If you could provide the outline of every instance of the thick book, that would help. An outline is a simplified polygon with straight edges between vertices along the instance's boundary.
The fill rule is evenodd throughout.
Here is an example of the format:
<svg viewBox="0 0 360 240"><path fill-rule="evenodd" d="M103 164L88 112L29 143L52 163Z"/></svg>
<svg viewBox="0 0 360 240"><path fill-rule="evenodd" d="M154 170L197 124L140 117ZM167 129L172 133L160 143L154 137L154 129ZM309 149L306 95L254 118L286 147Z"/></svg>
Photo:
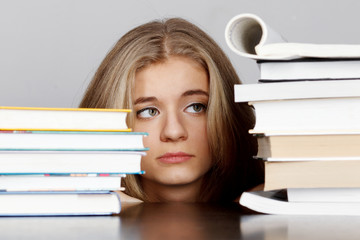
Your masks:
<svg viewBox="0 0 360 240"><path fill-rule="evenodd" d="M126 176L123 174L57 174L49 175L51 174L37 174L33 175L27 174L24 175L19 174L15 175L0 175L0 191L70 191L87 191L110 190L118 191L121 190L125 190L121 186L121 179Z"/></svg>
<svg viewBox="0 0 360 240"><path fill-rule="evenodd" d="M82 151L86 150L99 151L103 150L106 151L117 151L121 150L132 151L138 150L139 151L144 151L148 149L143 146L143 137L145 137L149 134L140 132L104 132L90 131L92 132L78 131L75 132L71 131L0 131L0 150L46 150L48 151L53 150L62 151L73 150Z"/></svg>
<svg viewBox="0 0 360 240"><path fill-rule="evenodd" d="M79 130L88 131L90 130L95 131L130 131L126 122L126 117L131 110L127 109L115 109L81 108L41 108L19 107L0 107L0 129L5 130L9 129L12 130L60 130L81 131Z"/></svg>
<svg viewBox="0 0 360 240"><path fill-rule="evenodd" d="M0 216L44 216L79 215L108 215L121 213L121 205L119 197L115 192L105 191L85 191L83 192L0 192Z"/></svg>
<svg viewBox="0 0 360 240"><path fill-rule="evenodd" d="M56 174L70 173L74 174L78 173L91 174L106 174L110 173L119 174L130 174L141 173L141 157L146 154L143 152L119 151L0 151L0 174Z"/></svg>
<svg viewBox="0 0 360 240"><path fill-rule="evenodd" d="M360 188L287 188L287 197L289 202L348 202L348 203L352 202L356 202L360 203Z"/></svg>
<svg viewBox="0 0 360 240"><path fill-rule="evenodd" d="M249 102L250 105L254 106L256 114L256 122L254 128L249 132L254 133L278 134L285 133L309 133L313 132L324 133L345 133L360 132L360 113L359 109L360 103L360 97L343 98L304 99L285 100L279 101L259 101Z"/></svg>
<svg viewBox="0 0 360 240"><path fill-rule="evenodd" d="M339 215L360 216L360 202L290 202L285 198L279 195L277 191L258 191L256 192L244 192L241 196L240 201L239 201L241 205L248 208L261 213L271 214L292 215Z"/></svg>
<svg viewBox="0 0 360 240"><path fill-rule="evenodd" d="M322 159L306 159L301 161L300 159L286 161L286 159L281 160L273 159L270 161L265 161L265 180L264 189L269 190L293 188L360 188L360 182L359 174L360 168L360 158L347 158L338 159L324 158Z"/></svg>
<svg viewBox="0 0 360 240"><path fill-rule="evenodd" d="M263 83L282 81L304 81L327 80L341 80L360 79L360 59L325 59L303 58L305 59L300 59L285 61L257 61L260 71L260 77L259 82L265 82Z"/></svg>
<svg viewBox="0 0 360 240"><path fill-rule="evenodd" d="M225 40L230 49L240 56L255 59L271 60L282 59L292 59L309 57L320 58L356 58L360 57L360 45L352 44L319 44L309 43L287 42L283 36L268 26L262 18L254 14L244 13L233 17L227 24L225 30Z"/></svg>
<svg viewBox="0 0 360 240"><path fill-rule="evenodd" d="M281 82L253 84L237 84L234 86L235 102L248 102L259 101L282 100L298 99L319 98L329 98L352 97L360 97L360 79L358 80L348 80L310 81L285 82Z"/></svg>
<svg viewBox="0 0 360 240"><path fill-rule="evenodd" d="M257 157L266 159L269 158L306 158L343 157L360 157L360 132L356 133L349 133L327 134L326 132L322 134L315 134L273 135L268 135L260 134L256 135L258 143L258 150Z"/></svg>

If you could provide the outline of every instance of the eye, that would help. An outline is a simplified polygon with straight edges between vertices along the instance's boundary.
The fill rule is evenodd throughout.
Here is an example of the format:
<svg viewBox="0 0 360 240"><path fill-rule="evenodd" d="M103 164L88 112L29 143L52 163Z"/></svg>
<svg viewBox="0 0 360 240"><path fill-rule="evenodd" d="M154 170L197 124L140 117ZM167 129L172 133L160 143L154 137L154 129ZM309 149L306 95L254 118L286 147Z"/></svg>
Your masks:
<svg viewBox="0 0 360 240"><path fill-rule="evenodd" d="M194 103L186 107L185 111L191 113L200 113L206 111L206 105L199 103Z"/></svg>
<svg viewBox="0 0 360 240"><path fill-rule="evenodd" d="M137 112L136 114L138 118L141 118L145 119L154 117L159 114L159 112L156 108L150 107L149 108L145 108L138 111Z"/></svg>

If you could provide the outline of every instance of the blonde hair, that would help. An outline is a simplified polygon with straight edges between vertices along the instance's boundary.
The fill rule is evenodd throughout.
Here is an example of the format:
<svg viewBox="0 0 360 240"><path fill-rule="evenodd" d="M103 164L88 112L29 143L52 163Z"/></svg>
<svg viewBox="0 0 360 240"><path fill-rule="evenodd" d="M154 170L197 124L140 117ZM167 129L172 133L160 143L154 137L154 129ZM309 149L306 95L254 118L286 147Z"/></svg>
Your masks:
<svg viewBox="0 0 360 240"><path fill-rule="evenodd" d="M125 34L115 45L107 55L99 67L86 92L79 107L100 108L132 108L131 94L134 87L135 75L138 71L152 64L165 61L171 56L182 56L190 58L201 64L207 72L209 77L209 101L207 111L207 117L208 139L212 158L213 166L206 175L199 201L221 201L232 200L240 195L245 190L263 182L263 169L260 163L251 158L257 153L256 139L248 134L248 130L254 126L255 120L253 110L246 103L234 103L234 84L239 84L240 80L227 57L220 48L206 33L186 20L178 18L173 18L162 21L153 21L139 26ZM146 200L146 196L142 190L140 176L128 175L124 180L126 193L134 197ZM130 115L129 126L133 120L134 116Z"/></svg>

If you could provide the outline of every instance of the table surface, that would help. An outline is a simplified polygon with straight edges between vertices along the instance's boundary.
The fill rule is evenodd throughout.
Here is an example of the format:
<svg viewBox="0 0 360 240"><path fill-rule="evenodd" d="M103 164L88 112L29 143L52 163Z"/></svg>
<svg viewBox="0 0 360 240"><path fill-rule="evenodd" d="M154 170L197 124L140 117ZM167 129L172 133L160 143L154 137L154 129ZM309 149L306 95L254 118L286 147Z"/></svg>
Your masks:
<svg viewBox="0 0 360 240"><path fill-rule="evenodd" d="M360 217L332 216L293 216L256 214L236 203L223 205L213 204L156 203L140 203L142 204L128 205L124 206L120 215L111 216L63 217L0 217L0 239L49 239L53 240L60 239L101 239L105 240L120 239L158 239L162 240L175 239L194 239L198 240L219 239L245 239L264 240L274 239L278 240L285 239L360 239Z"/></svg>

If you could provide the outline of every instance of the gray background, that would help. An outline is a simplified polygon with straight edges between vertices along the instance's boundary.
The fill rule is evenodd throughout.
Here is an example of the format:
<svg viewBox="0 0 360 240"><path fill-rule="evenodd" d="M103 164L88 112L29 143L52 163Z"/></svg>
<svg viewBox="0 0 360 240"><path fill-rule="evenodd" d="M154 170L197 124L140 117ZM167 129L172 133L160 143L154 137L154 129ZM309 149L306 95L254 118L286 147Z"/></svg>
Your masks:
<svg viewBox="0 0 360 240"><path fill-rule="evenodd" d="M225 42L224 31L227 22L237 14L249 12L259 15L269 26L283 35L288 41L297 42L326 43L343 43L360 44L360 1L352 0L246 0L183 0L179 1L161 0L133 0L129 1L115 0L0 0L0 106L59 107L77 107L82 96L97 67L111 47L123 34L132 28L149 20L170 17L182 17L191 21L203 29L215 39L229 56L243 82L247 84L257 83L258 71L255 61L238 56L230 51Z"/></svg>

